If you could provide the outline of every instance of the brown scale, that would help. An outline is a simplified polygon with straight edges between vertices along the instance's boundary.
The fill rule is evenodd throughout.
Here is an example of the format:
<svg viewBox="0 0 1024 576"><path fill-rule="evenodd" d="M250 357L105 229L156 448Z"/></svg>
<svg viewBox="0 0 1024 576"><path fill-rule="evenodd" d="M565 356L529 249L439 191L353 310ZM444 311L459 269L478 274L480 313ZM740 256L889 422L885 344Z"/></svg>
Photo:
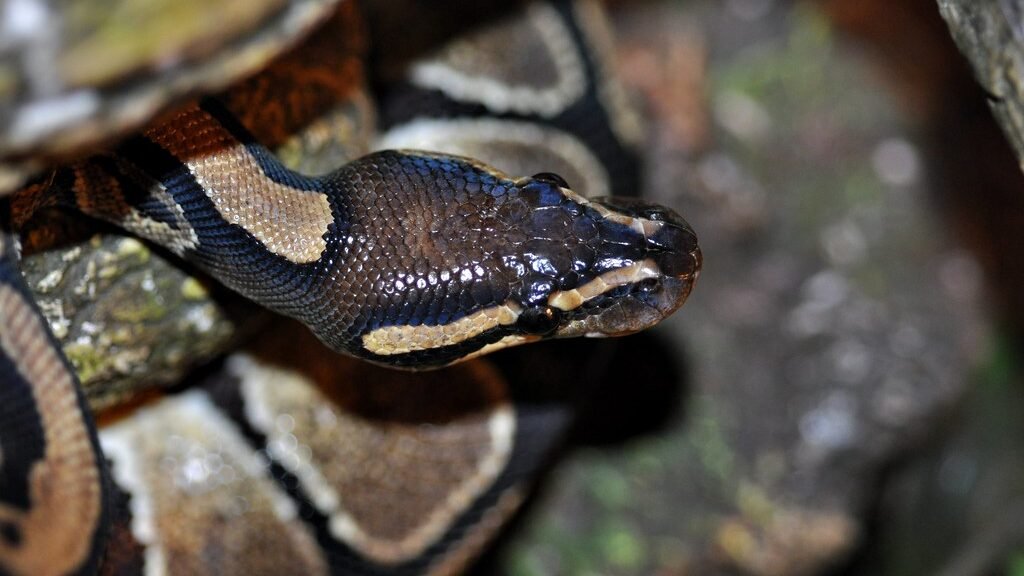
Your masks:
<svg viewBox="0 0 1024 576"><path fill-rule="evenodd" d="M103 489L98 453L91 433L92 423L81 408L76 379L57 349L52 346L46 325L26 297L24 288L12 284L10 275L3 273L0 282L0 353L13 363L21 381L28 383L44 437L16 439L23 443L42 442L42 458L31 463L27 473L28 508L24 510L0 500L0 566L14 574L64 574L83 568L90 558L97 533L102 531ZM10 266L14 259L9 237L0 235L0 251L6 261L0 264ZM12 383L4 380L2 392L10 394ZM7 433L18 428L5 425L2 432ZM5 464L0 454L0 472Z"/></svg>

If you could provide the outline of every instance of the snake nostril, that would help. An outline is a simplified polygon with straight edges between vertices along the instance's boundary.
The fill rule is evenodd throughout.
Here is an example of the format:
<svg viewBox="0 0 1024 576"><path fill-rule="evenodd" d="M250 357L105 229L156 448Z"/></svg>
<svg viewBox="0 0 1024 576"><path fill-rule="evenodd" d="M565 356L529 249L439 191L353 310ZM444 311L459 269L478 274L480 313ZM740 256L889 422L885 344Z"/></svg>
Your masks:
<svg viewBox="0 0 1024 576"><path fill-rule="evenodd" d="M659 251L668 251L684 253L691 253L697 249L697 240L692 231L687 228L682 227L671 224L665 224L652 235L646 237L647 245L648 249Z"/></svg>

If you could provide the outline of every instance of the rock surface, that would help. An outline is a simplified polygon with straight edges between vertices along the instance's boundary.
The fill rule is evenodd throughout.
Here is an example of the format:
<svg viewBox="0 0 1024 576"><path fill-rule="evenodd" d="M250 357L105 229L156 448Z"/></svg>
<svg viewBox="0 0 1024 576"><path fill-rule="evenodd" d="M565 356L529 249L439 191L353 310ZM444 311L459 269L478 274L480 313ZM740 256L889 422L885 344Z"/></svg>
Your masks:
<svg viewBox="0 0 1024 576"><path fill-rule="evenodd" d="M1019 0L939 0L938 5L958 45L973 67L978 80L990 96L990 105L1016 152L1019 160L1024 164L1024 3Z"/></svg>
<svg viewBox="0 0 1024 576"><path fill-rule="evenodd" d="M0 159L0 195L17 189L26 177L48 165L45 158L80 153L83 147L93 146L135 130L184 96L220 89L239 78L257 71L330 14L338 0L261 0L242 3L227 1L176 1L102 0L75 2L49 2L42 0L13 0L0 7Z"/></svg>
<svg viewBox="0 0 1024 576"><path fill-rule="evenodd" d="M90 405L99 410L124 402L152 387L176 384L188 370L224 351L235 333L240 315L233 317L223 304L215 299L201 281L177 268L137 239L109 235L97 236L86 242L29 256L24 261L23 274L52 330L75 369Z"/></svg>

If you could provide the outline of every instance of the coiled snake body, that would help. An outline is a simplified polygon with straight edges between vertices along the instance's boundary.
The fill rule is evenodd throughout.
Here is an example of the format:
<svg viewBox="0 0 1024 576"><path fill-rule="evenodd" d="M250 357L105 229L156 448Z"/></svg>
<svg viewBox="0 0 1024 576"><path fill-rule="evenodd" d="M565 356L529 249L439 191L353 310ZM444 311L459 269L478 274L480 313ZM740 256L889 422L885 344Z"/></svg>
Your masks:
<svg viewBox="0 0 1024 576"><path fill-rule="evenodd" d="M218 99L207 98L117 146L112 152L60 168L16 197L7 208L15 226L40 206L66 206L118 225L194 263L223 284L259 304L300 321L329 348L376 363L409 368L441 367L505 347L550 337L626 335L657 323L683 304L699 271L700 255L692 229L672 211L630 199L587 199L554 173L515 178L466 156L391 149L366 155L326 175L312 178L289 170L267 151ZM387 472L372 470L386 462L392 471L409 464L386 455L359 463L367 472L313 470L309 464L317 452L347 441L344 435L319 444L316 434L372 434L327 409L309 408L325 402L303 388L281 377L274 386L244 385L222 390L222 404L240 406L241 435L225 433L223 445L259 437L287 494L300 500L298 514L319 524L314 540L295 524L296 507L280 489L263 487L259 459L239 456L232 469L252 471L252 484L275 494L248 497L243 506L251 518L273 517L288 527L295 566L310 572L410 573L457 570L517 503L517 489L542 457L528 456L530 427L515 423L499 392L469 425L492 440L471 457L452 451L446 472L469 468L446 496L425 494L386 513L380 499L366 501L374 510L360 514L359 482L391 483ZM111 429L102 449L73 374L19 279L15 239L9 232L0 237L0 570L13 574L63 574L115 569L119 552L115 509L104 454L115 461L114 477L135 485L130 470L142 456L132 452L133 432ZM131 530L137 540L154 540L160 517L154 478L148 489L131 491ZM205 397L187 395L163 417L189 423L194 429L225 427ZM172 538L144 556L147 573L164 564L174 573ZM231 364L237 374L265 371L246 359ZM314 548L336 540L326 562ZM308 409L318 424L309 428L297 415ZM287 448L298 435L308 453ZM421 517L410 516L417 502L425 508ZM545 429L544 417L535 416L536 429Z"/></svg>

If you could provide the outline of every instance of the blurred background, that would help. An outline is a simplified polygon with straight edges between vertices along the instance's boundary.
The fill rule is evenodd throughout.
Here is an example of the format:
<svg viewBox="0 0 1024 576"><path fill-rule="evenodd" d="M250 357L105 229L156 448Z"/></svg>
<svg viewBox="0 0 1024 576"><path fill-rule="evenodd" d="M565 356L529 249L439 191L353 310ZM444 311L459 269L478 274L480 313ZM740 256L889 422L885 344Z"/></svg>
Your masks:
<svg viewBox="0 0 1024 576"><path fill-rule="evenodd" d="M1024 399L1019 338L1024 318L1020 224L1024 222L1024 179L933 0L788 2L780 0L694 0L613 3L610 8L618 43L619 71L649 118L644 172L647 196L678 208L698 231L706 265L689 303L655 333L682 371L676 411L662 427L628 440L574 451L554 473L501 563L509 574L637 574L1024 575Z"/></svg>

